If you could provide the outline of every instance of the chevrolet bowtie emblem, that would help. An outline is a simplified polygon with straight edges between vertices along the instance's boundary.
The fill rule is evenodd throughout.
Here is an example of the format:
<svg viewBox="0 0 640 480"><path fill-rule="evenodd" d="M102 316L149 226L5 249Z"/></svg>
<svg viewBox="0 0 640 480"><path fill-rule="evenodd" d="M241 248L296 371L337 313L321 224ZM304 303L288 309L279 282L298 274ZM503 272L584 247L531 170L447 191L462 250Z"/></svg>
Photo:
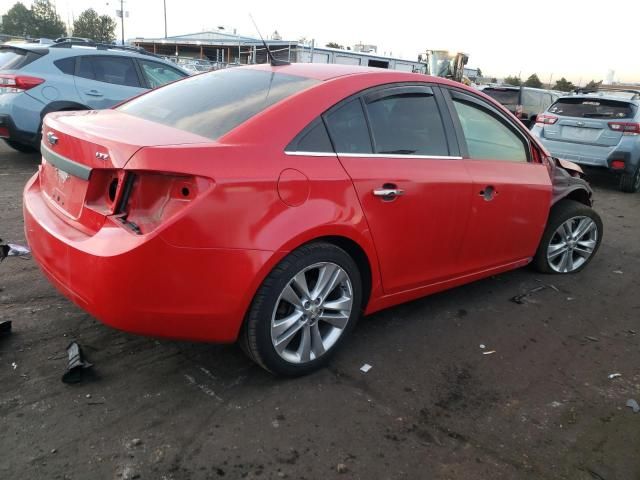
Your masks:
<svg viewBox="0 0 640 480"><path fill-rule="evenodd" d="M47 138L48 142L52 145L56 145L57 144L59 139L58 138L53 132L48 132L47 134Z"/></svg>

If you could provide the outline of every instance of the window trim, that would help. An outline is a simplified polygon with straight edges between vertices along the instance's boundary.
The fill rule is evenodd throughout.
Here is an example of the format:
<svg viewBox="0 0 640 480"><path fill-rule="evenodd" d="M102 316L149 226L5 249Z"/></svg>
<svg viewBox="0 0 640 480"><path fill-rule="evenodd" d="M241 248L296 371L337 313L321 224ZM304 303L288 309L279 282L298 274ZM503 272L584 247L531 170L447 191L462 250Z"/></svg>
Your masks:
<svg viewBox="0 0 640 480"><path fill-rule="evenodd" d="M74 77L82 78L82 79L110 85L116 85L129 88L140 88L147 89L145 80L141 76L140 68L135 58L121 55L99 55L80 55L76 57ZM138 79L139 85L137 86L132 86L119 83L112 83L80 76L78 74L80 70L82 62L90 58L104 58L106 57L111 58L124 59L132 61Z"/></svg>
<svg viewBox="0 0 640 480"><path fill-rule="evenodd" d="M458 135L445 98L438 83L428 82L408 82L395 82L366 88L351 95L341 100L327 109L309 123L285 146L284 151L285 155L298 156L333 157L340 156L354 158L424 159L462 160L462 154L459 148ZM434 97L439 111L448 148L449 154L437 156L421 155L382 154L374 153L347 153L337 152L326 118L330 114L344 105L356 99L360 101L369 134L371 150L375 153L375 145L365 101L369 103L389 96L393 96L405 93L416 93L423 92ZM302 137L308 130L314 127L320 118L323 122L333 148L333 152L302 152L290 150L295 140Z"/></svg>
<svg viewBox="0 0 640 480"><path fill-rule="evenodd" d="M491 159L471 159L462 127L454 103L454 98L464 103L470 104L478 108L494 118L506 127L522 141L525 147L527 162L521 162L514 160L501 160L513 163L525 163L530 164L535 162L531 151L532 145L530 138L523 132L520 126L516 125L501 112L496 108L484 100L472 94L472 93L451 87L444 87L442 88L448 108L458 139L460 154L463 158L480 161Z"/></svg>

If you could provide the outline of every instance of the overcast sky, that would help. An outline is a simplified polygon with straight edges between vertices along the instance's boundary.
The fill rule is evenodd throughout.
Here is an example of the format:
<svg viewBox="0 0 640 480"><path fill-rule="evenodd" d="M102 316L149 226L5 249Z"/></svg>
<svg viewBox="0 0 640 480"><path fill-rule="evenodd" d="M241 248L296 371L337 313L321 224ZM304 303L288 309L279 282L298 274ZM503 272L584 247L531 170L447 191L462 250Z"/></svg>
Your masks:
<svg viewBox="0 0 640 480"><path fill-rule="evenodd" d="M396 0L389 2L354 2L326 0L316 2L248 0L229 2L198 0L167 0L168 36L214 29L221 25L247 36L257 36L249 18L251 12L265 37L277 29L284 39L314 38L319 46L331 41L350 46L360 41L377 45L379 52L414 60L425 49L460 50L470 54L469 67L480 67L485 75L501 77L514 74L525 78L536 72L544 82L564 76L575 82L604 79L608 70L615 70L615 80L640 82L640 57L638 53L640 22L640 0L619 0L612 2L581 0L538 0L525 2L517 0L470 1L466 0L427 2ZM125 7L131 14L125 21L125 38L164 36L163 0L126 0ZM121 3L117 0L54 0L59 12L65 22L89 7L113 15ZM13 6L14 0L0 0L0 13ZM29 6L31 0L23 0Z"/></svg>

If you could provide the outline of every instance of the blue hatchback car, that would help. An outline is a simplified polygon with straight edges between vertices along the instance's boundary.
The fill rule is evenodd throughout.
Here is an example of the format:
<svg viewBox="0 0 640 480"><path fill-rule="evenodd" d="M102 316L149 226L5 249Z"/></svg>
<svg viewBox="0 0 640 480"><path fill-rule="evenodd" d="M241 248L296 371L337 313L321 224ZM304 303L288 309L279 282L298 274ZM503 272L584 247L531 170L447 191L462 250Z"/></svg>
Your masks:
<svg viewBox="0 0 640 480"><path fill-rule="evenodd" d="M544 145L554 157L566 159L585 166L606 168L620 177L619 188L625 192L632 193L640 191L640 92L630 91L620 92L599 92L561 97L542 114L538 115L532 133L539 137Z"/></svg>
<svg viewBox="0 0 640 480"><path fill-rule="evenodd" d="M54 111L98 109L108 108L145 91L188 76L188 72L175 65L141 49L81 41L64 40L53 44L10 44L0 45L0 136L12 147L20 151L32 151L39 148L42 120L46 114Z"/></svg>

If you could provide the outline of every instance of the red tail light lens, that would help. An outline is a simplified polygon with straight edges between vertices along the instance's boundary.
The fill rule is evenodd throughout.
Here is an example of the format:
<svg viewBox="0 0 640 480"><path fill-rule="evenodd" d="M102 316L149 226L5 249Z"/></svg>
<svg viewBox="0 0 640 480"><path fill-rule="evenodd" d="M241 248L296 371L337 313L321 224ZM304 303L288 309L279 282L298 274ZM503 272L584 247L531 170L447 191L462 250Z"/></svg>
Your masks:
<svg viewBox="0 0 640 480"><path fill-rule="evenodd" d="M613 160L611 163L611 168L617 170L621 170L625 168L625 161L623 160Z"/></svg>
<svg viewBox="0 0 640 480"><path fill-rule="evenodd" d="M640 123L624 122L609 122L608 125L611 130L621 132L625 135L640 135Z"/></svg>
<svg viewBox="0 0 640 480"><path fill-rule="evenodd" d="M0 93L17 93L28 90L41 84L46 80L36 77L22 75L4 74L0 76Z"/></svg>
<svg viewBox="0 0 640 480"><path fill-rule="evenodd" d="M9 132L8 127L0 127L0 137L3 138L8 138L9 136Z"/></svg>
<svg viewBox="0 0 640 480"><path fill-rule="evenodd" d="M552 125L556 123L558 119L558 117L552 115L548 115L542 114L543 115L538 115L536 119L536 123L539 123L547 125Z"/></svg>

